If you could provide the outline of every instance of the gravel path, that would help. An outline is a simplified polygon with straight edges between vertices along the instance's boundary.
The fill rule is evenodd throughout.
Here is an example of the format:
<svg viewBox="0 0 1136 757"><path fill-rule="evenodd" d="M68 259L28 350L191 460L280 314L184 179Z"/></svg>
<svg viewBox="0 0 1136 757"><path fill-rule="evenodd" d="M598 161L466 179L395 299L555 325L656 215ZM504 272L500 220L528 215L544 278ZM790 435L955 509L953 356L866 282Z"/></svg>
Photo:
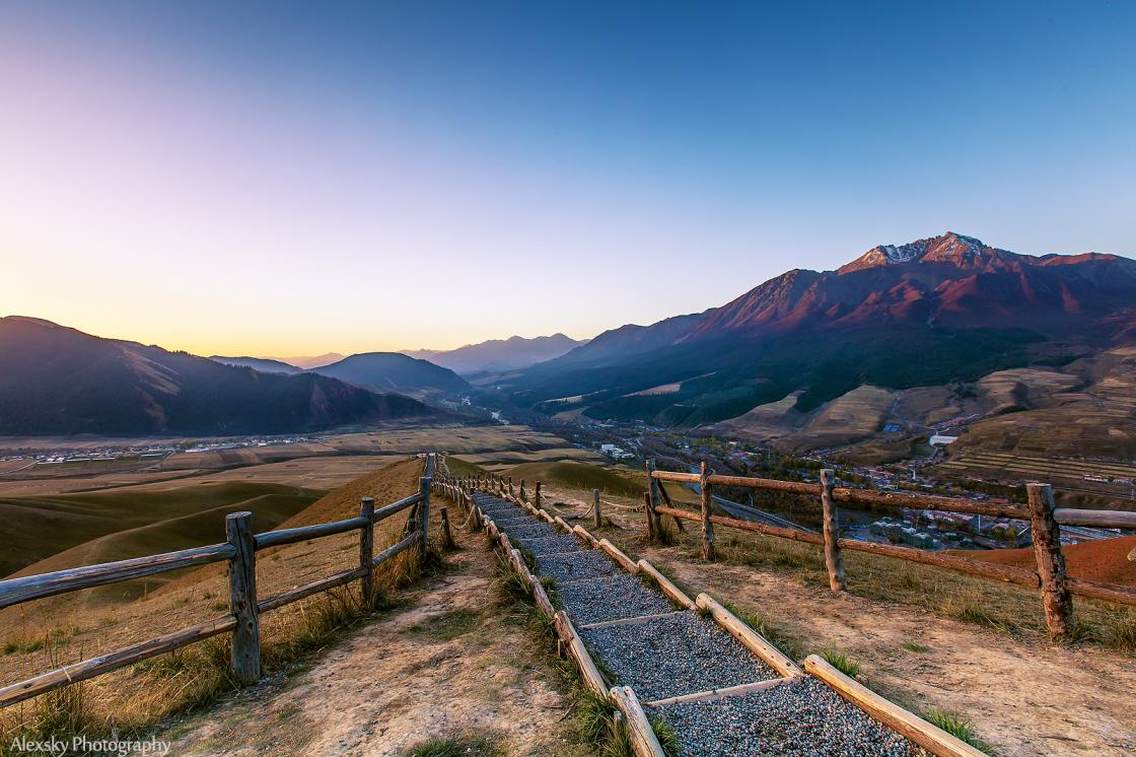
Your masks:
<svg viewBox="0 0 1136 757"><path fill-rule="evenodd" d="M617 566L605 556L593 550L579 550L581 551L562 554L549 554L538 556L536 562L538 572L559 582L571 581L615 574L618 570Z"/></svg>
<svg viewBox="0 0 1136 757"><path fill-rule="evenodd" d="M511 505L502 505L494 507L484 504L480 506L482 511L489 517L495 520L498 518L510 518L520 516L532 517L526 515L523 511Z"/></svg>
<svg viewBox="0 0 1136 757"><path fill-rule="evenodd" d="M498 528L504 529L510 540L516 543L519 542L550 538L557 535L556 530L546 524L533 522L531 519L523 524L510 525L506 526L497 521Z"/></svg>
<svg viewBox="0 0 1136 757"><path fill-rule="evenodd" d="M588 647L620 680L620 684L632 686L642 702L776 678L777 674L711 621L687 611L665 617L599 627L577 629Z"/></svg>
<svg viewBox="0 0 1136 757"><path fill-rule="evenodd" d="M480 495L476 502L514 544L534 554L539 575L556 580L554 602L568 613L593 656L623 684L631 686L642 702L777 678L777 674L713 622L689 611L680 613L663 595L622 571L601 552L583 548L581 542L504 500ZM648 717L660 717L675 729L682 756L739 757L806 754L827 757L922 757L925 752L877 722L817 680L808 678L748 694L647 708ZM589 624L666 613L671 615L586 629Z"/></svg>
<svg viewBox="0 0 1136 757"><path fill-rule="evenodd" d="M537 557L548 554L575 552L585 551L578 539L574 537L558 533L550 537L544 538L532 538L521 540L513 540L512 534L509 534L514 543L522 547L532 554Z"/></svg>
<svg viewBox="0 0 1136 757"><path fill-rule="evenodd" d="M608 577L559 583L557 587L558 600L576 626L605 621L673 611L675 607L662 595L648 590L638 578L621 573Z"/></svg>
<svg viewBox="0 0 1136 757"><path fill-rule="evenodd" d="M806 754L839 757L844 755L901 757L924 754L923 750L876 722L815 679L805 679L758 692L716 700L674 704L648 709L648 717L660 715L676 730L682 754L703 757L735 757Z"/></svg>

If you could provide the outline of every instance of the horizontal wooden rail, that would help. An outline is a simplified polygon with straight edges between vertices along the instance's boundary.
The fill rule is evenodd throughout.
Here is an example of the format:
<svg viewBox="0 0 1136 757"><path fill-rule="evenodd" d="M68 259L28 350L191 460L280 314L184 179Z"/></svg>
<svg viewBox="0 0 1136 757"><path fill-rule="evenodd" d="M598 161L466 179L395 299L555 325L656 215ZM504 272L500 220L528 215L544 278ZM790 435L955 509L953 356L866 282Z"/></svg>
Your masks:
<svg viewBox="0 0 1136 757"><path fill-rule="evenodd" d="M300 542L361 529L367 525L367 520L361 516L347 519L272 531L262 533L254 535L254 543L257 550Z"/></svg>
<svg viewBox="0 0 1136 757"><path fill-rule="evenodd" d="M414 531L395 544L385 549L375 556L372 563L376 567L418 543L421 539L421 535L418 531Z"/></svg>
<svg viewBox="0 0 1136 757"><path fill-rule="evenodd" d="M229 541L224 543L0 581L0 608L59 594L222 561L229 561L231 615L152 639L106 654L76 662L0 689L0 708L125 666L222 633L233 632L232 671L238 680L252 682L260 676L260 660L258 615L332 588L362 579L365 598L372 569L412 546L425 544L429 502L430 477L422 477L418 492L375 511L372 498L363 497L358 517L307 526L271 531L255 535L249 532L251 512L232 513L225 519ZM255 555L258 550L356 530L361 531L359 566L257 601L255 582ZM371 559L374 523L419 503L423 503L410 533ZM433 471L433 455L427 458L426 472ZM238 658L250 664L238 667Z"/></svg>
<svg viewBox="0 0 1136 757"><path fill-rule="evenodd" d="M837 541L840 548L871 553L944 568L960 572L998 580L1032 588L1040 586L1037 573L1020 568L979 561L912 548L842 538ZM824 540L820 534L762 524L754 522L714 515L710 519L717 524L777 537L823 546ZM660 507L656 511L661 514L692 521L701 521L701 516L695 513L674 508Z"/></svg>
<svg viewBox="0 0 1136 757"><path fill-rule="evenodd" d="M231 544L212 545L118 561L56 571L0 581L0 609L32 600L190 567L199 566L230 559L236 552Z"/></svg>
<svg viewBox="0 0 1136 757"><path fill-rule="evenodd" d="M832 490L833 500L880 507L933 510L1029 520L1029 508L1016 505L974 501L969 499L894 493L844 487L837 487ZM822 490L822 484L751 477L711 474L708 480L711 485L758 489L805 495L819 496ZM698 484L701 480L699 474L662 471L651 471L651 477L657 480Z"/></svg>
<svg viewBox="0 0 1136 757"><path fill-rule="evenodd" d="M334 575L305 584L285 592L270 596L258 602L257 607L258 613L268 612L318 593L346 584L363 577L368 570L360 567L334 574Z"/></svg>
<svg viewBox="0 0 1136 757"><path fill-rule="evenodd" d="M1054 517L1059 524L1105 528L1115 528L1136 529L1136 511L1095 510L1072 508L1055 508Z"/></svg>
<svg viewBox="0 0 1136 757"><path fill-rule="evenodd" d="M374 522L378 522L387 518L423 500L423 493L419 492L390 504L384 506L375 510L374 517Z"/></svg>
<svg viewBox="0 0 1136 757"><path fill-rule="evenodd" d="M155 638L108 653L59 668L18 683L0 689L0 707L8 706L66 685L85 680L204 639L233 630L236 624L235 617L229 616Z"/></svg>
<svg viewBox="0 0 1136 757"><path fill-rule="evenodd" d="M1025 520L1030 520L1029 508L1015 505L983 502L960 498L900 494L842 487L835 487L832 491L833 500L877 507L883 507L930 510Z"/></svg>
<svg viewBox="0 0 1136 757"><path fill-rule="evenodd" d="M1069 590L1072 594L1121 604L1136 605L1136 589L1129 586L1088 581L1071 577L1067 581Z"/></svg>
<svg viewBox="0 0 1136 757"><path fill-rule="evenodd" d="M1030 521L1030 512L1027 506L979 501L962 498L884 492L846 487L834 487L831 496L837 501L876 507L919 509L1023 520ZM1108 510L1094 510L1074 508L1056 508L1054 515L1058 524L1108 528L1136 529L1136 511ZM807 495L820 495L822 488L821 484L752 477L712 474L708 480L713 485L757 489ZM695 484L700 482L700 474L651 470L649 475L656 480Z"/></svg>
<svg viewBox="0 0 1136 757"><path fill-rule="evenodd" d="M819 495L821 486L818 484L770 479L711 474L708 481L713 485L720 486L731 486L749 488L754 488L798 494Z"/></svg>

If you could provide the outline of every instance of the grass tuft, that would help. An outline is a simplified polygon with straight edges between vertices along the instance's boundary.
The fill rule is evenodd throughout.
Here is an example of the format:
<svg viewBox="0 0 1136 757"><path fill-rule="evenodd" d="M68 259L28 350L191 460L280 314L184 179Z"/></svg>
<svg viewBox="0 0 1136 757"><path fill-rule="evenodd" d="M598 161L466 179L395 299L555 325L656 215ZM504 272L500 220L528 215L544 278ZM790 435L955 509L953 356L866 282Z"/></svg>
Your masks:
<svg viewBox="0 0 1136 757"><path fill-rule="evenodd" d="M660 744L667 755L671 755L678 754L680 750L680 745L677 733L673 727L660 717L655 717L650 719L650 724Z"/></svg>
<svg viewBox="0 0 1136 757"><path fill-rule="evenodd" d="M860 664L852 659L850 656L843 652L831 648L820 651L820 654L829 664L849 677L856 678L860 671Z"/></svg>
<svg viewBox="0 0 1136 757"><path fill-rule="evenodd" d="M408 757L506 757L507 753L499 737L485 733L467 732L429 740L414 747L408 752Z"/></svg>
<svg viewBox="0 0 1136 757"><path fill-rule="evenodd" d="M956 713L932 707L927 710L924 716L927 721L959 739L984 752L990 752L991 747L977 736L969 720Z"/></svg>
<svg viewBox="0 0 1136 757"><path fill-rule="evenodd" d="M930 647L914 641L903 642L902 646L905 650L920 654L930 652Z"/></svg>
<svg viewBox="0 0 1136 757"><path fill-rule="evenodd" d="M1131 656L1136 656L1136 611L1126 607L1123 611L1104 613L1092 618L1086 618L1083 613L1079 613L1077 624L1074 630L1074 639L1093 641Z"/></svg>

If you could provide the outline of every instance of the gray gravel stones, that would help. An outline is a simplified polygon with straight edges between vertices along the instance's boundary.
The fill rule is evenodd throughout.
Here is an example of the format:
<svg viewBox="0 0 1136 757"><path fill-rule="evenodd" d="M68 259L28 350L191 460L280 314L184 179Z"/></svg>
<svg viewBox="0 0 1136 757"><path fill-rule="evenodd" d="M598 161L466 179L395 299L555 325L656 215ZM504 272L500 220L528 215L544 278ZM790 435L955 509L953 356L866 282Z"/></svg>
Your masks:
<svg viewBox="0 0 1136 757"><path fill-rule="evenodd" d="M498 527L504 530L511 541L517 542L528 540L548 538L552 536L556 535L556 531L546 524L542 524L531 520L523 524L514 524L506 527L498 523Z"/></svg>
<svg viewBox="0 0 1136 757"><path fill-rule="evenodd" d="M479 506L485 514L494 519L501 517L514 517L524 515L528 515L518 508L511 505L503 504L494 506L484 504Z"/></svg>
<svg viewBox="0 0 1136 757"><path fill-rule="evenodd" d="M677 732L681 754L703 757L745 757L761 755L875 756L898 757L923 754L922 750L875 721L820 682L813 679L804 679L757 692L715 700L674 704L648 709L648 717L659 715Z"/></svg>
<svg viewBox="0 0 1136 757"><path fill-rule="evenodd" d="M558 583L557 591L558 600L576 626L617 619L669 612L676 608L660 594L649 591L639 579L629 575L620 573L609 577Z"/></svg>
<svg viewBox="0 0 1136 757"><path fill-rule="evenodd" d="M499 516L489 516L499 529L520 528L543 526L546 528L550 528L547 524L537 520L530 516L522 514L503 514Z"/></svg>
<svg viewBox="0 0 1136 757"><path fill-rule="evenodd" d="M560 582L570 581L616 574L619 570L615 564L604 555L593 550L582 550L564 554L548 554L537 557L536 564L539 573Z"/></svg>
<svg viewBox="0 0 1136 757"><path fill-rule="evenodd" d="M517 545L522 547L535 556L558 553L575 552L583 550L579 540L572 536L561 534L556 534L543 538L534 538L514 539L510 534L510 539Z"/></svg>
<svg viewBox="0 0 1136 757"><path fill-rule="evenodd" d="M688 611L664 617L578 630L590 650L620 679L620 683L631 686L642 701L647 701L776 678L777 674L712 622Z"/></svg>

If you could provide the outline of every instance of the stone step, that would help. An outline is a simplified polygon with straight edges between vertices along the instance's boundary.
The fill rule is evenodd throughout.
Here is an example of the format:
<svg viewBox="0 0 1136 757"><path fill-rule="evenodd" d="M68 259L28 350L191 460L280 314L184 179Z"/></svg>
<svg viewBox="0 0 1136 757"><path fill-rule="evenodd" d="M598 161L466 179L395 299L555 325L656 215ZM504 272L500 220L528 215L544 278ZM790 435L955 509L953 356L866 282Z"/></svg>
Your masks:
<svg viewBox="0 0 1136 757"><path fill-rule="evenodd" d="M594 550L580 549L566 553L550 553L537 555L536 566L540 575L554 579L558 583L613 575L622 571L614 563L603 554Z"/></svg>
<svg viewBox="0 0 1136 757"><path fill-rule="evenodd" d="M675 608L663 595L649 590L638 578L621 572L612 575L594 578L557 582L556 600L577 626L616 619L669 612Z"/></svg>
<svg viewBox="0 0 1136 757"><path fill-rule="evenodd" d="M685 611L623 623L578 627L579 633L592 654L619 678L619 683L633 688L641 700L649 701L778 678L778 674L758 659L710 620L689 611Z"/></svg>

